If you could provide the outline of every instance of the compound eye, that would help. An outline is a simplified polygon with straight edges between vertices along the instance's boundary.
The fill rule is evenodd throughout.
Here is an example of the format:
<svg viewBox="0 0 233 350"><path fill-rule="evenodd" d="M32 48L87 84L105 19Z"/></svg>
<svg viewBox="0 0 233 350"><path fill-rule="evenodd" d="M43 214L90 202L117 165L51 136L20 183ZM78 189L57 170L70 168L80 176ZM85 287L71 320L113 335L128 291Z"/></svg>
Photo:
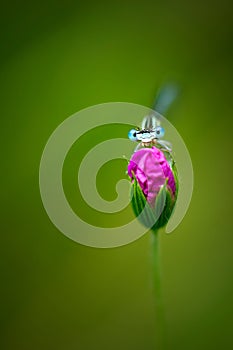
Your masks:
<svg viewBox="0 0 233 350"><path fill-rule="evenodd" d="M163 128L160 126L158 126L158 128L157 126L155 130L156 138L162 138L164 136L165 132L164 128Z"/></svg>
<svg viewBox="0 0 233 350"><path fill-rule="evenodd" d="M137 130L133 129L131 129L128 133L128 138L132 141L137 141Z"/></svg>

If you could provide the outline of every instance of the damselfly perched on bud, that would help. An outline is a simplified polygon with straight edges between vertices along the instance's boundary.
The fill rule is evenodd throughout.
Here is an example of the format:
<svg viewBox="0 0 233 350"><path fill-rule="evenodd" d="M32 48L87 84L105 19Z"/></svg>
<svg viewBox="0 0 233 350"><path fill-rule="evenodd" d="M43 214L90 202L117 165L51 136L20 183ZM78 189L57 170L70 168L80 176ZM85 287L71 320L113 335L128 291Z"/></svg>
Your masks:
<svg viewBox="0 0 233 350"><path fill-rule="evenodd" d="M165 131L160 122L156 116L156 112L144 117L142 123L141 128L136 128L129 131L128 136L130 140L139 143L136 148L132 156L128 165L128 174L132 181L132 206L135 214L144 225L154 231L163 226L167 223L171 215L175 205L178 193L178 176L174 158L172 151L172 147L171 143L161 139L165 136Z"/></svg>

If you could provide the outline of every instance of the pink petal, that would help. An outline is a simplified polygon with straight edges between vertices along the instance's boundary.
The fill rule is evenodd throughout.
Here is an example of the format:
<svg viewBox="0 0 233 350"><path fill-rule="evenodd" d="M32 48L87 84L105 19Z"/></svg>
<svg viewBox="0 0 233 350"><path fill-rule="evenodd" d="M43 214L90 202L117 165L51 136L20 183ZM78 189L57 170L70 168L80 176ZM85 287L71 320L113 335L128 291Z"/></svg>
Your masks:
<svg viewBox="0 0 233 350"><path fill-rule="evenodd" d="M128 167L128 172L129 176L133 179L133 173L136 178L146 197L150 205L153 206L155 202L155 199L160 189L164 184L167 178L168 180L168 185L171 189L174 195L176 189L174 176L170 167L162 151L161 151L155 147L150 148L144 148L137 151L133 154Z"/></svg>

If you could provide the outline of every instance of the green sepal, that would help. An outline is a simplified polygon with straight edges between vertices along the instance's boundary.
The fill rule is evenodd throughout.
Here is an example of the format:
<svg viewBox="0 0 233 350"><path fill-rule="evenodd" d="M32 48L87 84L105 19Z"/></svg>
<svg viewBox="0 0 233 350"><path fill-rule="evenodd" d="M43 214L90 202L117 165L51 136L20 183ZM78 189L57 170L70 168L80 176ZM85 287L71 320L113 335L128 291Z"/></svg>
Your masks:
<svg viewBox="0 0 233 350"><path fill-rule="evenodd" d="M175 199L172 194L170 189L169 189L167 185L167 180L166 182L161 188L156 198L155 202L155 206L154 208L155 212L161 213L157 221L153 227L152 230L157 230L167 224L171 216L175 203ZM163 205L163 210L162 208Z"/></svg>
<svg viewBox="0 0 233 350"><path fill-rule="evenodd" d="M175 200L176 200L178 195L179 189L179 181L177 168L175 164L175 162L172 167L172 170L175 181L176 188L175 195Z"/></svg>
<svg viewBox="0 0 233 350"><path fill-rule="evenodd" d="M153 214L146 200L146 198L136 178L134 178L134 181L131 188L131 194L132 200L131 202L133 210L135 215L143 225L149 228L150 228L153 223Z"/></svg>
<svg viewBox="0 0 233 350"><path fill-rule="evenodd" d="M167 182L161 187L159 192L156 197L155 204L153 208L149 205L143 192L138 182L134 176L134 181L131 188L131 195L132 199L131 203L135 215L144 226L151 229L151 230L156 231L160 228L166 225L172 213L175 203L175 199L172 194L170 190L167 186Z"/></svg>

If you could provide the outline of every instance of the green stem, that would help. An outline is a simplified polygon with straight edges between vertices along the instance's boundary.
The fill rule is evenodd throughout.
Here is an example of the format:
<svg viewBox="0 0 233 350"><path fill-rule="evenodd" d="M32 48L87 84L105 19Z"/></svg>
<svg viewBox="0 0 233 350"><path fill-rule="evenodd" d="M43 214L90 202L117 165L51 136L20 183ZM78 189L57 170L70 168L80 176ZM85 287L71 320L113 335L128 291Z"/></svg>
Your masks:
<svg viewBox="0 0 233 350"><path fill-rule="evenodd" d="M152 255L153 277L153 290L155 298L154 299L155 306L156 326L157 350L164 350L165 335L164 333L165 329L164 310L162 294L162 289L161 280L162 282L161 273L161 266L159 238L158 231L152 233L151 237L152 243Z"/></svg>

